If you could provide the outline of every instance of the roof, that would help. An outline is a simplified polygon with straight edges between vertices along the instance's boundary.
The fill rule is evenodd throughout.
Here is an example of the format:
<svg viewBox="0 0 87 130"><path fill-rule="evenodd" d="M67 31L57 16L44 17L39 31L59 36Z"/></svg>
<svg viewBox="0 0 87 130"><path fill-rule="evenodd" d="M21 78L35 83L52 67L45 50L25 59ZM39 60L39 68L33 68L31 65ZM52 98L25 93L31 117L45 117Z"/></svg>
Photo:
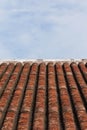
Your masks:
<svg viewBox="0 0 87 130"><path fill-rule="evenodd" d="M0 63L0 130L87 130L87 62L86 60L76 61L44 61L40 60L38 61L26 61L22 62L14 61L16 62L11 61L5 62L5 61Z"/></svg>

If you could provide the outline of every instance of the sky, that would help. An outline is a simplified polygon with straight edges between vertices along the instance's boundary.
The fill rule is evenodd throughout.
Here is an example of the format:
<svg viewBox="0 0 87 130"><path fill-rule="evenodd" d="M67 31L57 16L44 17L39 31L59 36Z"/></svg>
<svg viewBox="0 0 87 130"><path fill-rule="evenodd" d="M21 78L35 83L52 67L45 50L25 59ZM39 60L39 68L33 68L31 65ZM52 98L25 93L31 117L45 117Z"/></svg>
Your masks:
<svg viewBox="0 0 87 130"><path fill-rule="evenodd" d="M74 59L87 59L87 0L37 0L0 0L0 60L9 59Z"/></svg>

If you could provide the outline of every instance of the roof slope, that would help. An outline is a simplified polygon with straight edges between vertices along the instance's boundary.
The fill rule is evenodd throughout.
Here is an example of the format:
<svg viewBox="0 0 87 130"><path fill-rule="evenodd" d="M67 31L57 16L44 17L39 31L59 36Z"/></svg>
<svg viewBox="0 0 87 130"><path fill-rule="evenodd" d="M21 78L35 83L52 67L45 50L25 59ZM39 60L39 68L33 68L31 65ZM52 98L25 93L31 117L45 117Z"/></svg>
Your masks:
<svg viewBox="0 0 87 130"><path fill-rule="evenodd" d="M19 62L15 63L13 62L5 63L1 63L0 66L0 130L87 130L87 67L86 63L82 62L70 62L72 63L67 62L63 62L59 61L61 62L47 62L49 63L43 62L39 63L33 62L34 63L28 62L23 63Z"/></svg>

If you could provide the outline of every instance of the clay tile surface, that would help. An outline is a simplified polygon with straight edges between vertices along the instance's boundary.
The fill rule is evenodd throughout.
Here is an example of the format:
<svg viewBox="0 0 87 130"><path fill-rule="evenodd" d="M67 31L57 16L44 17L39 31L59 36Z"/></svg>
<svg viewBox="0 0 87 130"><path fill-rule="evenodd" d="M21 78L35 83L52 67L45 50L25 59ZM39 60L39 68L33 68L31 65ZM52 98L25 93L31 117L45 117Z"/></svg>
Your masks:
<svg viewBox="0 0 87 130"><path fill-rule="evenodd" d="M63 62L59 61L48 61L35 62L37 61L32 62L28 61L29 62L4 62L0 63L0 130L87 130L87 63L81 60L82 61L75 62L77 61L72 61L68 62L68 61Z"/></svg>

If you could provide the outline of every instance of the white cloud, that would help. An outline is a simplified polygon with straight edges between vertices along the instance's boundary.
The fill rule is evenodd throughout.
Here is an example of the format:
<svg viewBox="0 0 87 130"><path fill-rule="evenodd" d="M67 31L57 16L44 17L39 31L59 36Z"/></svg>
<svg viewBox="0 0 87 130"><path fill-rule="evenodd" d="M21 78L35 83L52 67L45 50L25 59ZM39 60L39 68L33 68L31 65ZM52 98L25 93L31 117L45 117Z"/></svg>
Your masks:
<svg viewBox="0 0 87 130"><path fill-rule="evenodd" d="M2 47L1 57L3 57L3 55L6 51L7 57L13 57L11 56L18 57L16 56L23 57L27 57L29 53L29 56L34 58L38 57L54 57L54 58L62 55L63 56L75 56L75 58L77 53L78 55L76 56L87 56L85 47L86 49L87 45L86 46L87 39L87 35L86 37L87 31L87 1L85 0L84 1L78 0L46 0L42 1L42 0L38 1L32 0L27 0L23 1L17 0L2 0L0 4L0 42L4 44L0 44L1 49ZM80 51L84 51L84 54L81 54ZM72 52L71 54L69 53Z"/></svg>

